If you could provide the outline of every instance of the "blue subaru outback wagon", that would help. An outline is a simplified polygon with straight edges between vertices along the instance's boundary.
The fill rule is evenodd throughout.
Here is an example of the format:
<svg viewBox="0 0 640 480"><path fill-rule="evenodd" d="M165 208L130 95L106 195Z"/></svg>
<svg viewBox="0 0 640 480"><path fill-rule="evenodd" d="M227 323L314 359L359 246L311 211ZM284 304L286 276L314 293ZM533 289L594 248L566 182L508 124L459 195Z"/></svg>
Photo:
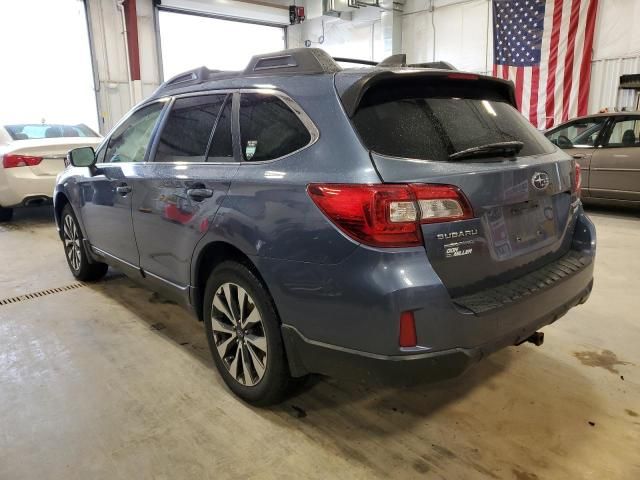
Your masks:
<svg viewBox="0 0 640 480"><path fill-rule="evenodd" d="M461 374L471 363L502 347L529 341L541 344L540 329L588 299L592 286L595 245L595 229L581 208L579 166L532 127L516 110L513 85L502 80L428 65L408 65L400 55L372 67L344 69L321 49L295 49L254 57L243 72L223 72L200 68L170 79L112 130L95 152L89 147L71 151L54 193L56 220L70 269L78 280L99 280L111 265L165 296L192 308L204 325L215 364L231 391L250 403L264 405L281 400L296 377L317 373L359 380L438 380Z"/></svg>

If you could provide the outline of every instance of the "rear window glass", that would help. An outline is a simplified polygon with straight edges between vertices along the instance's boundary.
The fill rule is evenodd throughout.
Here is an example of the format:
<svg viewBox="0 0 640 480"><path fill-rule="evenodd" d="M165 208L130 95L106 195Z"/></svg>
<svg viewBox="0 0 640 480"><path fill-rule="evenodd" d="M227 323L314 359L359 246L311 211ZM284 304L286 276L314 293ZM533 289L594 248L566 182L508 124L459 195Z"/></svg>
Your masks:
<svg viewBox="0 0 640 480"><path fill-rule="evenodd" d="M278 158L298 150L307 145L311 140L310 133L298 117L284 102L274 95L254 94L242 94L240 108L240 126L242 151L245 161L264 161Z"/></svg>
<svg viewBox="0 0 640 480"><path fill-rule="evenodd" d="M50 138L89 137L97 137L97 134L84 124L71 125L57 124L16 124L12 125L5 125L5 128L13 140L24 140Z"/></svg>
<svg viewBox="0 0 640 480"><path fill-rule="evenodd" d="M524 145L518 156L526 156L549 153L555 149L552 144L539 132L516 110L508 103L495 99L467 98L445 98L412 96L407 98L394 98L388 101L379 98L374 102L365 102L356 112L353 118L354 125L366 146L377 153L390 156L439 161L447 161L450 154L471 148L498 142L522 141Z"/></svg>

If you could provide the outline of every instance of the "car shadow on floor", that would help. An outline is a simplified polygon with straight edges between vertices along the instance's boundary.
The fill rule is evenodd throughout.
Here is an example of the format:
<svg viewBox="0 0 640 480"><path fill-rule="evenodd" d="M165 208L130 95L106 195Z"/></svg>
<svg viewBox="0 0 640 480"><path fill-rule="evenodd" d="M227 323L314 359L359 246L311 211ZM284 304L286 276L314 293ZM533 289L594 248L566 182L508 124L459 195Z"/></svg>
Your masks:
<svg viewBox="0 0 640 480"><path fill-rule="evenodd" d="M526 345L505 349L481 361L459 378L435 384L425 384L402 388L368 385L315 376L307 380L292 397L279 405L265 409L254 409L255 413L284 429L293 429L338 455L383 475L393 475L392 465L400 463L410 464L417 473L428 471L444 471L453 464L460 464L475 476L499 478L493 472L486 469L482 454L466 439L460 447L459 433L462 438L480 435L485 439L521 434L516 432L528 431L532 438L552 438L558 425L568 428L585 428L587 421L581 418L567 424L567 418L582 414L573 410L572 404L584 398L597 405L599 399L590 382L584 380L577 365L573 367L570 360L560 361L542 348ZM175 347L183 349L210 369L215 370L209 351L203 326L186 310L137 285L119 274L110 274L107 281L91 284L90 288L117 301L159 335L170 341ZM531 458L544 458L557 454L550 445L531 446ZM522 470L521 465L513 464L509 468ZM251 408L239 401L238 408ZM383 448L376 442L385 442ZM490 452L492 446L484 444Z"/></svg>
<svg viewBox="0 0 640 480"><path fill-rule="evenodd" d="M189 352L209 368L215 369L208 346L204 327L202 322L197 321L194 315L184 308L139 285L120 273L110 269L106 278L100 282L87 284L88 287L105 295L121 304L156 333ZM383 385L354 383L339 381L321 376L312 376L296 388L293 396L288 403L305 402L315 397L323 401L304 406L309 411L333 408L339 404L347 404L354 403L372 393L385 391L391 392L400 390L420 395L428 394L431 399L433 410L437 410L437 403L446 403L446 395L441 395L437 392L450 392L452 396L459 397L464 395L465 391L485 383L493 376L506 369L511 360L511 354L500 352L488 359L475 365L460 378L434 385L425 383L404 387L388 387ZM495 358L501 358L496 363ZM437 396L440 400L435 402Z"/></svg>
<svg viewBox="0 0 640 480"><path fill-rule="evenodd" d="M53 205L44 205L36 207L15 208L14 211L13 217L9 222L0 222L0 231L6 231L25 230L45 226L51 226L55 223Z"/></svg>

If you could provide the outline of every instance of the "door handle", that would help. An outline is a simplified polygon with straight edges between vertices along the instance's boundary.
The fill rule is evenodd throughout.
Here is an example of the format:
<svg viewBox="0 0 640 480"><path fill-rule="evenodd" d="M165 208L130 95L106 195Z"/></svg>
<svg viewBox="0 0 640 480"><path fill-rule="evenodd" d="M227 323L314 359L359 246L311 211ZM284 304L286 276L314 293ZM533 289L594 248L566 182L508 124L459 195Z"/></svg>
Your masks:
<svg viewBox="0 0 640 480"><path fill-rule="evenodd" d="M116 187L116 192L123 196L125 196L132 191L132 187L125 184L123 184L121 185Z"/></svg>
<svg viewBox="0 0 640 480"><path fill-rule="evenodd" d="M213 189L201 188L191 188L187 190L187 195L196 201L200 201L206 198L212 197L213 193Z"/></svg>
<svg viewBox="0 0 640 480"><path fill-rule="evenodd" d="M575 159L580 159L585 158L586 155L584 154L574 154L571 156Z"/></svg>

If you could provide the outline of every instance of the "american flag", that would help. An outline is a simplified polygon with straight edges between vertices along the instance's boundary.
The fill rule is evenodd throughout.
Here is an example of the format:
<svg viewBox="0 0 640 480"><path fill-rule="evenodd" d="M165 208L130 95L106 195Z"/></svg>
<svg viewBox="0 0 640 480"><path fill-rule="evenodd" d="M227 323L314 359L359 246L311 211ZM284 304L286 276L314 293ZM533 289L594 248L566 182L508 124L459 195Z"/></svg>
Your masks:
<svg viewBox="0 0 640 480"><path fill-rule="evenodd" d="M567 119L587 113L591 66L591 57L598 0L493 0L494 59L493 74L497 77L512 80L515 84L517 101L521 112L539 129L548 128Z"/></svg>

